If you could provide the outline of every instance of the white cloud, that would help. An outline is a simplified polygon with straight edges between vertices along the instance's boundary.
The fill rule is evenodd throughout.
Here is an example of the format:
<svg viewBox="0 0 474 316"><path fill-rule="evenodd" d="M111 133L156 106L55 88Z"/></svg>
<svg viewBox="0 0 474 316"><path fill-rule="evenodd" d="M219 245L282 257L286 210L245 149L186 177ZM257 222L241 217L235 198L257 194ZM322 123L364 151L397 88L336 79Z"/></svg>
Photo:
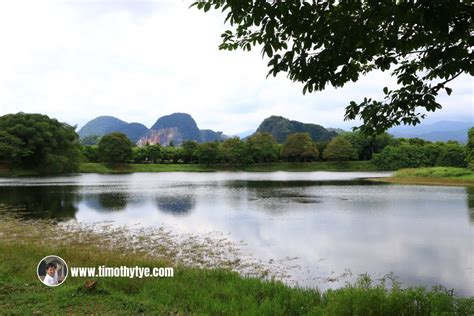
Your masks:
<svg viewBox="0 0 474 316"><path fill-rule="evenodd" d="M223 15L218 12L206 13L188 8L190 1L110 1L31 1L1 2L0 7L0 38L2 45L0 52L0 114L22 111L27 112L41 112L78 126L99 115L113 115L128 121L139 121L151 126L158 117L178 111L191 113L201 128L210 128L230 134L256 127L267 116L275 114L307 122L313 122L328 126L353 126L354 122L343 122L344 107L352 100L359 100L366 96L379 96L384 84L394 81L386 74L374 73L341 89L329 88L325 91L302 96L301 84L293 83L283 76L266 79L267 67L258 49L250 53L219 51L220 34L224 30ZM439 98L446 106L443 110L431 115L431 119L473 119L473 80L465 75L453 84L453 96Z"/></svg>

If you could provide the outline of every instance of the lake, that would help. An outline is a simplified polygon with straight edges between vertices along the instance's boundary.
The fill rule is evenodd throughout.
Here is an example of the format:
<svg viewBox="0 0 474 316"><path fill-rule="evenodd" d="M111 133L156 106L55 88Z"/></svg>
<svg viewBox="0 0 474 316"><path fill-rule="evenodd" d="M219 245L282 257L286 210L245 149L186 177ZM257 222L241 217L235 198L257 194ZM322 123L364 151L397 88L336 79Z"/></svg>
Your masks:
<svg viewBox="0 0 474 316"><path fill-rule="evenodd" d="M63 177L0 179L0 203L10 208L24 208L23 216L31 218L55 218L62 221L74 220L87 223L111 221L119 225L165 226L177 233L205 234L211 232L222 232L233 242L244 242L243 250L263 262L283 262L287 264L292 281L302 286L325 288L341 286L352 275L367 273L376 279L392 272L403 285L432 285L441 284L461 295L474 295L474 187L419 186L376 183L363 179L369 177L386 176L387 173L365 172L276 172L264 173L230 172L198 173L173 172L169 173L141 173L114 175L87 174Z"/></svg>

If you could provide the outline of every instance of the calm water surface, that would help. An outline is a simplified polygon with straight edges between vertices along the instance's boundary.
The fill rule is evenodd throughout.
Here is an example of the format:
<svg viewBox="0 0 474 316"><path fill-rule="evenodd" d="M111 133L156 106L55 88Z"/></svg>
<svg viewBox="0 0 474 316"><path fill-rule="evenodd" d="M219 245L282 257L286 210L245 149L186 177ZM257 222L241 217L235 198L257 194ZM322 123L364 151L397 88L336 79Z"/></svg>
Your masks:
<svg viewBox="0 0 474 316"><path fill-rule="evenodd" d="M442 284L462 295L474 295L474 187L421 186L380 184L361 180L366 177L387 175L382 173L344 172L293 172L251 173L227 172L205 173L142 173L118 175L101 175L91 174L66 177L0 179L0 204L29 210L23 216L87 222L112 221L121 224L170 227L177 233L196 233L221 232L227 234L229 239L238 242L245 241L244 251L265 262L291 259L292 263L300 267L291 272L293 279L301 285L324 288L341 285L343 281L329 283L323 279L339 276L350 270L353 275L368 273L378 278L392 271L404 285L431 285Z"/></svg>

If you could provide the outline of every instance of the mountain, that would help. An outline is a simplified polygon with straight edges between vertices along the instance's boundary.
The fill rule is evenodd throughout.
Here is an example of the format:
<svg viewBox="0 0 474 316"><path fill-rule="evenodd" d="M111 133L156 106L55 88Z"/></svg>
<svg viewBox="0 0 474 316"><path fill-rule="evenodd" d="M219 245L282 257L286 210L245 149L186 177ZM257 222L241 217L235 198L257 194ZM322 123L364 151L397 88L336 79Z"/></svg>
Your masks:
<svg viewBox="0 0 474 316"><path fill-rule="evenodd" d="M315 141L327 141L336 136L337 136L337 133L333 131L329 131L323 127L316 124L304 123L297 121L290 120L286 118L279 116L272 116L265 119L260 125L257 130L257 132L266 132L271 134L275 138L278 143L284 143L289 135L296 133L306 132L310 134L311 138Z"/></svg>
<svg viewBox="0 0 474 316"><path fill-rule="evenodd" d="M462 143L467 143L467 133L468 129L474 126L474 122L452 121L440 121L435 123L427 124L422 123L416 126L400 126L390 129L388 132L398 138L419 138L430 141L442 141L455 140Z"/></svg>
<svg viewBox="0 0 474 316"><path fill-rule="evenodd" d="M340 128L325 128L329 131L332 131L337 133L338 134L346 133L349 132L345 130Z"/></svg>
<svg viewBox="0 0 474 316"><path fill-rule="evenodd" d="M81 138L94 135L101 136L114 132L119 132L123 133L129 137L133 142L135 142L146 134L148 130L148 128L142 124L138 123L128 123L112 116L100 116L90 121L81 128L78 133Z"/></svg>
<svg viewBox="0 0 474 316"><path fill-rule="evenodd" d="M207 142L224 140L227 137L221 132L217 132L206 129L200 130L192 116L186 113L174 113L159 118L146 135L139 140L138 144L154 144L158 143L163 145L167 145L172 142L173 144L178 145L185 141Z"/></svg>
<svg viewBox="0 0 474 316"><path fill-rule="evenodd" d="M178 145L185 141L191 140L199 142L221 141L227 137L221 132L217 132L207 129L200 130L191 115L184 113L174 113L159 118L153 126L149 129L144 125L139 123L128 123L112 116L100 116L90 121L81 128L78 133L81 138L94 135L101 136L114 132L121 132L128 136L128 138L139 145L152 144L158 144L167 145L171 143Z"/></svg>
<svg viewBox="0 0 474 316"><path fill-rule="evenodd" d="M200 131L194 119L189 114L185 113L172 113L174 114L164 116L159 118L155 124L151 128L151 130L159 131L160 130L170 128L177 128L183 139L184 140L193 140L199 142L201 141L201 136Z"/></svg>

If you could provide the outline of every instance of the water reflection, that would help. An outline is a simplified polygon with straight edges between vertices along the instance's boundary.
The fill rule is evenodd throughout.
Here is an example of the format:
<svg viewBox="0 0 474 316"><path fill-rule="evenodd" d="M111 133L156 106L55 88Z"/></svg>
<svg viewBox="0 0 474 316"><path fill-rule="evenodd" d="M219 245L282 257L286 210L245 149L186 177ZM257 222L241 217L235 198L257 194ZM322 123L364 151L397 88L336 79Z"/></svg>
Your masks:
<svg viewBox="0 0 474 316"><path fill-rule="evenodd" d="M124 210L127 206L127 204L128 194L127 194L123 192L106 192L98 194L98 201L100 205L101 209L97 211L120 211Z"/></svg>
<svg viewBox="0 0 474 316"><path fill-rule="evenodd" d="M77 194L79 186L57 186L53 187L43 186L38 187L24 186L8 186L0 188L0 204L4 204L10 209L15 209L18 214L25 218L54 218L61 220L74 218L78 210L78 203L81 197Z"/></svg>
<svg viewBox="0 0 474 316"><path fill-rule="evenodd" d="M159 210L165 213L176 215L180 216L188 214L192 211L196 203L194 195L188 194L177 194L175 195L159 195L156 199L156 204Z"/></svg>
<svg viewBox="0 0 474 316"><path fill-rule="evenodd" d="M471 223L474 223L474 186L468 186L470 187L466 187L466 191L468 210L469 218Z"/></svg>
<svg viewBox="0 0 474 316"><path fill-rule="evenodd" d="M35 217L75 218L79 221L92 222L110 220L120 224L141 224L145 226L166 226L178 233L207 233L215 230L227 234L235 242L244 241L247 245L245 250L265 262L287 258L299 258L293 263L304 268L292 275L300 285L324 288L320 278L343 273L348 267L355 274L368 272L377 277L393 271L405 285L431 285L442 284L463 294L474 294L473 266L474 214L474 188L377 184L353 178L372 176L360 173L237 173L216 172L195 174L185 173L143 174L101 176L97 175L83 175L75 177L30 179L0 180L0 204L26 208Z"/></svg>

